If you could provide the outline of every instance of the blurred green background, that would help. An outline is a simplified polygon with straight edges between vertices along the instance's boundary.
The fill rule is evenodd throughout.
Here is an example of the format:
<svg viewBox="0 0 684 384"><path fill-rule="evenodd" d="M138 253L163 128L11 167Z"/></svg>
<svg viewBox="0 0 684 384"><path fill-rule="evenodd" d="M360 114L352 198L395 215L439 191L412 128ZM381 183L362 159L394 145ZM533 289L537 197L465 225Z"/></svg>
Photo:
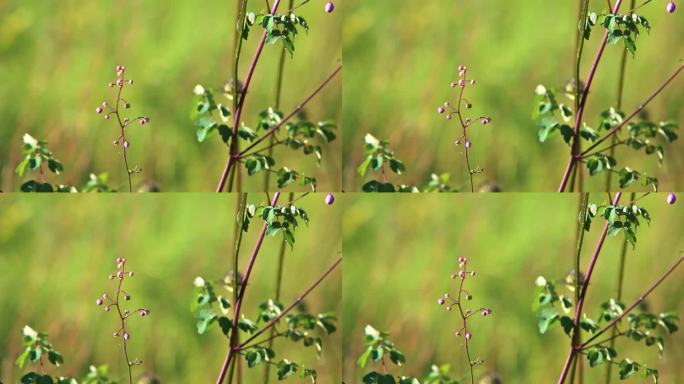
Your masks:
<svg viewBox="0 0 684 384"><path fill-rule="evenodd" d="M535 87L540 84L561 89L574 74L574 51L578 1L516 0L503 2L479 0L465 1L441 0L404 2L349 0L344 3L343 50L346 65L343 92L343 115L346 127L343 144L345 190L360 190L363 182L355 172L363 157L363 137L368 131L380 139L389 139L398 157L406 162L407 173L395 181L423 185L433 172L451 172L453 186L464 190L467 175L461 150L452 144L461 131L437 113L437 108L448 99L455 104L458 95L448 85L458 77L458 65L466 64L477 84L467 89L467 97L475 104L471 114L492 116L493 124L485 127L477 125L470 130L473 166L483 166L486 174L475 177L478 183L495 182L505 191L556 191L567 162L568 148L558 135L545 145L538 142L537 129L531 118ZM624 103L624 109L632 110L674 70L684 55L684 15L679 8L673 15L665 12L665 0L651 2L639 12L652 23L652 32L639 37L636 59L628 58ZM617 151L621 164L659 177L663 190L684 190L684 139L666 147L666 165L659 170L656 159L626 151ZM597 126L599 113L616 102L618 71L622 50L620 46L608 46L593 86L586 116L590 126ZM684 80L679 78L648 107L651 119L684 121ZM581 75L585 79L602 33L594 33L586 45ZM602 175L587 182L586 190L605 191L605 180ZM591 11L606 9L606 0L590 0ZM629 2L625 1L622 9L627 10Z"/></svg>
<svg viewBox="0 0 684 384"><path fill-rule="evenodd" d="M420 199L410 196L357 197L345 195L344 240L345 265L343 280L343 336L344 374L346 383L359 383L363 373L355 363L363 348L363 328L367 324L390 332L398 348L406 354L407 364L395 371L400 374L421 376L428 371L431 363L450 363L456 379L468 378L461 341L452 335L461 322L454 312L448 313L436 302L445 292L456 293L457 287L449 275L458 269L457 257L468 256L470 268L478 273L465 286L473 295L472 308L489 307L494 311L492 317L477 316L469 323L473 331L472 351L486 362L476 369L476 375L497 372L505 383L554 383L568 353L569 340L559 326L540 336L532 307L536 276L543 275L550 279L561 279L573 268L578 195L528 194L494 195L425 195ZM664 194L646 196L639 204L651 212L653 220L650 226L644 224L639 230L636 251L628 251L623 299L630 304L678 258L684 246L680 236L684 223L684 204L666 205ZM667 338L664 358L659 359L657 349L622 340L618 343L620 355L659 368L662 383L684 383L684 335L681 331ZM600 303L615 295L620 251L623 238L608 237L594 273L586 304L586 313L595 318ZM684 270L679 269L646 300L655 313L673 310L684 313L682 277ZM582 267L585 271L602 224L598 220L585 239ZM605 367L590 369L586 366L585 383L603 382ZM601 202L607 195L592 195L590 201ZM636 378L629 382L650 382Z"/></svg>
<svg viewBox="0 0 684 384"><path fill-rule="evenodd" d="M112 101L115 96L107 84L115 78L115 66L123 63L127 68L126 76L135 80L135 85L126 88L125 96L132 104L131 117L148 114L152 123L144 127L133 125L128 134L131 144L129 160L145 172L135 178L136 184L153 181L164 191L213 191L225 165L227 150L217 135L203 144L197 143L190 112L193 107L193 88L197 84L220 89L232 74L232 52L236 1L211 0L200 3L181 1L105 1L87 2L72 0L56 2L11 0L0 2L0 116L0 190L16 192L23 181L13 173L21 155L21 137L27 132L38 138L47 140L56 157L64 163L65 173L54 180L63 184L84 185L90 172L109 172L112 188L124 189L126 171L112 142L118 135L116 124L96 114L94 109L104 100ZM297 11L310 22L311 32L297 37L295 59L286 58L282 108L288 113L337 66L341 59L341 13L325 14L323 0L315 0ZM312 157L289 151L275 152L280 164L318 178L320 191L341 190L341 142L337 140L324 147L324 161L319 169ZM253 127L257 122L257 113L274 104L276 72L281 50L279 46L267 46L261 59L245 107L244 122ZM309 118L315 121L331 118L339 123L341 84L339 77L305 108ZM243 80L260 35L258 30L244 46L240 74ZM245 181L244 190L263 191L263 176L256 176ZM261 11L266 2L253 0L248 5L250 11Z"/></svg>
<svg viewBox="0 0 684 384"><path fill-rule="evenodd" d="M194 278L221 279L231 268L231 247L236 205L236 195L210 196L198 194L166 194L153 196L90 196L30 197L18 195L0 197L0 246L1 252L0 311L0 382L16 383L22 373L13 363L22 349L21 329L25 324L49 333L49 338L65 358L65 365L47 372L80 376L86 372L89 364L108 364L113 378L122 380L125 372L125 361L112 333L116 328L116 315L104 313L94 302L102 293L116 291L107 275L116 269L116 256L127 257L127 267L137 274L125 284L132 297L131 306L147 306L152 312L146 319L134 318L129 322L132 337L129 346L132 356L144 360L143 367L134 369L134 373L152 372L160 377L162 383L207 383L216 379L227 349L226 339L216 326L202 336L197 335L194 317L190 310ZM281 301L287 306L331 265L341 252L341 205L325 206L323 194L313 194L296 203L310 214L311 223L297 231L294 251L287 250ZM279 356L317 369L322 382L341 382L340 331L324 338L323 357L317 361L315 349L278 341L274 347ZM245 297L244 313L253 320L258 312L258 304L273 297L280 239L267 237L264 243ZM304 301L312 313L334 311L340 316L341 269L337 269ZM257 223L244 238L239 270L244 270L260 227ZM245 365L244 383L263 382L263 368L248 370ZM250 202L259 203L266 195L256 194L249 197Z"/></svg>

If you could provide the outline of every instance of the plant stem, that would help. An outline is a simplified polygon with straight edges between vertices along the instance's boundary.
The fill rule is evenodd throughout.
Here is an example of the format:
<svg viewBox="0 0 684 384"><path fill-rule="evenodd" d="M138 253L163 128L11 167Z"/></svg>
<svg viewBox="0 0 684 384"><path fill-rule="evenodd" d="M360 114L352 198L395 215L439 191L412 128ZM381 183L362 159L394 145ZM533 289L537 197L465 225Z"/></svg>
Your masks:
<svg viewBox="0 0 684 384"><path fill-rule="evenodd" d="M275 302L278 303L280 302L281 293L282 279L284 267L284 260L286 249L287 242L283 238L279 252L278 264L277 269L275 289ZM275 327L273 327L270 333L270 337L268 343L268 348L272 350L273 344L273 340L277 332ZM269 380L270 372L270 365L266 364L264 372L264 383L268 384ZM294 193L290 191L289 196L289 204L292 204L294 197ZM292 7L292 4L289 5Z"/></svg>
<svg viewBox="0 0 684 384"><path fill-rule="evenodd" d="M457 306L458 306L459 312L462 318L463 325L464 339L465 341L464 346L468 363L470 374L471 384L475 383L474 379L474 375L473 364L472 359L470 355L469 344L469 338L465 336L468 334L467 321L467 317L468 317L465 313L461 304L463 288L465 277L462 277L459 286ZM462 270L465 271L467 266L467 261L463 264Z"/></svg>
<svg viewBox="0 0 684 384"><path fill-rule="evenodd" d="M276 80L275 100L274 107L276 111L280 110L284 70L286 54L286 49L283 47L280 55ZM267 191L269 190L270 178L270 173L266 172L264 176L264 190ZM270 142L271 145L268 150L268 156L272 158L273 152L273 148L276 137L272 135ZM288 9L292 9L294 4L294 0L289 0ZM270 369L268 364L266 367L266 373Z"/></svg>
<svg viewBox="0 0 684 384"><path fill-rule="evenodd" d="M342 257L339 257L323 274L285 309L278 316L274 318L260 330L243 342L236 348L240 350L245 349L248 345L248 343L252 341L275 325L280 319L286 315L293 309L327 277L342 261Z"/></svg>
<svg viewBox="0 0 684 384"><path fill-rule="evenodd" d="M656 91L652 94L617 126L612 129L605 135L594 143L583 152L578 155L579 158L584 157L591 151L607 139L614 135L625 125L639 113L656 97L677 77L684 68L684 64L680 64L678 68L666 79Z"/></svg>
<svg viewBox="0 0 684 384"><path fill-rule="evenodd" d="M593 62L580 100L578 106L576 113L575 128L575 133L573 138L573 142L570 155L570 159L565 171L558 190L560 192L564 192L567 186L567 183L572 170L576 165L577 160L576 156L580 149L580 131L587 100L589 93L592 84L600 62L606 47L609 34L607 29L604 34ZM617 0L612 12L614 14L618 12L623 0ZM579 87L578 83L575 87Z"/></svg>
<svg viewBox="0 0 684 384"><path fill-rule="evenodd" d="M264 47L268 31L264 30L247 73L242 91L239 95L239 100L234 111L233 129L229 156L225 167L216 190L216 192L222 192L225 186L228 175L235 161L235 155L238 151L237 144L238 140L237 135L238 128L240 123L246 96L250 86L260 57ZM270 14L275 14L279 6L281 0L275 0ZM238 97L238 95L234 95L234 97Z"/></svg>
<svg viewBox="0 0 684 384"><path fill-rule="evenodd" d="M579 325L583 307L585 302L586 295L595 266L598 260L599 255L606 238L610 223L607 220L597 243L591 260L587 270L587 274L582 285L579 299L576 304L576 310L573 327L572 344L567 358L557 383L559 384L563 384L565 381L569 372L570 367L578 352L582 348L578 348L578 338L580 334L580 330ZM612 202L612 205L617 205L623 193L617 192ZM618 0L618 5L621 0Z"/></svg>
<svg viewBox="0 0 684 384"><path fill-rule="evenodd" d="M248 152L250 150L275 133L280 128L284 125L293 117L325 87L342 69L342 65L339 65L321 84L298 105L285 117L282 119L280 123L273 127L262 136L235 156L239 159L243 158Z"/></svg>
<svg viewBox="0 0 684 384"><path fill-rule="evenodd" d="M618 111L621 111L622 107L625 73L626 73L627 53L627 49L623 50L619 69L617 96L616 107ZM617 136L614 136L611 141L612 145L610 148L610 152L609 156L614 157L615 149L616 144L617 146ZM606 186L605 190L611 190L612 173L608 172L606 175ZM634 9L636 0L631 0L630 9ZM610 374L611 366L610 363L607 367L607 370ZM609 383L610 379L606 382Z"/></svg>
<svg viewBox="0 0 684 384"><path fill-rule="evenodd" d="M132 192L132 180L131 171L127 159L127 149L126 145L127 141L125 135L125 125L122 121L119 113L119 109L121 100L121 96L123 88L123 84L125 84L125 69L121 75L121 79L123 82L121 86L116 85L120 88L119 89L117 95L116 106L114 112L117 118L118 123L120 128L120 133L121 145L123 150L122 155L124 162L128 179L129 192Z"/></svg>
<svg viewBox="0 0 684 384"><path fill-rule="evenodd" d="M256 242L245 273L242 283L239 287L239 293L234 304L231 335L231 340L228 352L216 383L221 384L225 378L227 369L237 350L237 343L236 338L238 331L238 322L245 292L253 268L261 246L263 242L268 224L264 222ZM271 206L275 206L281 193L277 192L276 191L271 202ZM237 270L233 272L237 275ZM234 287L236 290L238 287Z"/></svg>
<svg viewBox="0 0 684 384"><path fill-rule="evenodd" d="M622 297L624 279L624 275L628 242L626 238L623 243L620 255L619 271L618 275L616 300L621 303ZM612 365L608 364L606 368L606 384L610 384L611 378ZM610 348L614 348L615 341L616 335L616 328L612 329L610 343ZM636 193L632 192L630 197L630 201L634 201L636 198Z"/></svg>
<svg viewBox="0 0 684 384"><path fill-rule="evenodd" d="M124 353L129 379L129 384L133 384L131 364L128 353L127 348L125 321L126 317L121 311L121 309L119 305L120 301L120 297L122 289L123 278L119 278L116 294L116 301L114 304L117 310L117 313L120 319L121 326L120 330L121 336L123 342L122 347ZM125 274L125 264L122 270Z"/></svg>
<svg viewBox="0 0 684 384"><path fill-rule="evenodd" d="M679 265L684 261L684 254L676 260L676 262L662 275L641 295L626 309L620 315L615 318L607 325L599 331L594 334L585 342L577 347L577 349L583 349L590 343L596 339L601 335L612 328L623 318L632 311L664 281L670 274L674 272Z"/></svg>

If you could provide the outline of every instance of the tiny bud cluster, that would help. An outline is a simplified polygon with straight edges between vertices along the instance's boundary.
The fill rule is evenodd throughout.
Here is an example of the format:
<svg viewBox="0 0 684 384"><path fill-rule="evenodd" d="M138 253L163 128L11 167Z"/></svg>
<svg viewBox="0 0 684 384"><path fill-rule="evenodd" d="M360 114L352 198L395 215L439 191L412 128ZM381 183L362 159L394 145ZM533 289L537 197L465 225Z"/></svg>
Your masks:
<svg viewBox="0 0 684 384"><path fill-rule="evenodd" d="M126 322L132 313L137 313L142 317L147 317L150 313L149 308L140 308L132 312L129 309L123 308L123 304L120 300L122 297L124 301L130 301L132 297L129 293L122 289L125 278L133 277L135 273L126 270L126 259L122 257L118 257L115 261L117 270L108 276L110 280L116 278L119 280L116 285L116 292L112 298L108 293L104 293L95 301L98 306L104 306L104 311L109 312L113 308L115 313L119 316L120 324L119 328L112 333L114 339L122 336L125 342L130 340L131 336L127 329ZM128 347L124 341L123 347L125 349Z"/></svg>
<svg viewBox="0 0 684 384"><path fill-rule="evenodd" d="M457 259L460 270L451 274L451 278L460 280L457 284L458 290L456 296L452 297L448 292L438 299L438 305L443 306L446 304L445 310L450 313L454 308L458 309L457 313L461 318L462 322L462 326L453 333L457 337L462 337L466 340L465 349L469 348L468 341L472 339L473 335L469 327L468 322L471 317L477 313L484 317L492 315L492 310L488 308L481 308L475 311L469 308L465 308L463 300L469 301L473 299L473 295L468 291L464 287L465 280L469 277L474 277L476 273L472 270L468 270L468 260L466 256L462 256ZM480 360L470 362L471 365L481 364Z"/></svg>

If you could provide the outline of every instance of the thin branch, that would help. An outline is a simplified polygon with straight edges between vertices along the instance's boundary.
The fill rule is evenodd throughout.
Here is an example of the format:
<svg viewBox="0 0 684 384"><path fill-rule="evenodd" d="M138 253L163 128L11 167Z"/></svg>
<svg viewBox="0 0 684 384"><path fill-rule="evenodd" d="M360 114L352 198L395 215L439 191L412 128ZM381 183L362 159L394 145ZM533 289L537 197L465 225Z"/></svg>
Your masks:
<svg viewBox="0 0 684 384"><path fill-rule="evenodd" d="M573 327L572 344L567 358L557 383L560 384L564 384L568 374L572 363L575 358L579 348L577 348L580 331L579 324L587 292L594 269L606 238L610 223L606 221L606 222L600 236L588 267L586 276L582 285L582 289L576 306L576 310ZM612 202L613 205L617 205L623 193L617 192ZM579 279L579 273L577 277ZM618 5L620 0L618 0Z"/></svg>
<svg viewBox="0 0 684 384"><path fill-rule="evenodd" d="M268 330L275 325L278 321L292 310L328 276L342 261L342 257L339 257L332 266L327 269L313 284L298 297L286 308L276 317L274 318L261 329L245 341L239 345L236 349L240 350L245 348L248 344L250 342Z"/></svg>
<svg viewBox="0 0 684 384"><path fill-rule="evenodd" d="M237 156L238 158L242 158L246 153L272 135L298 113L302 110L304 106L313 99L316 95L322 91L329 82L341 71L343 66L339 65L317 88L298 105L287 116L282 119L280 123L273 127L261 137L255 141L249 146L240 152Z"/></svg>
<svg viewBox="0 0 684 384"><path fill-rule="evenodd" d="M579 349L584 349L588 344L613 327L623 318L632 311L664 281L684 260L684 255L682 255L665 273L658 278L659 279L654 283L626 309L622 313L622 314L615 318L607 325L602 329L596 333L584 343L577 347Z"/></svg>
<svg viewBox="0 0 684 384"><path fill-rule="evenodd" d="M576 114L575 127L575 133L573 137L573 143L570 155L570 160L565 171L558 190L560 192L564 192L572 170L576 164L576 155L579 151L580 141L580 130L590 89L592 84L600 62L606 47L609 34L608 29L604 33L603 37L596 54L587 78L586 84L583 91ZM613 14L617 13L621 5L623 0L617 0L613 9ZM578 83L575 87L579 87Z"/></svg>
<svg viewBox="0 0 684 384"><path fill-rule="evenodd" d="M652 94L640 105L626 118L618 125L612 129L600 139L593 144L583 152L578 155L579 157L583 157L607 139L614 135L625 125L637 115L656 97L684 70L684 64L680 64L678 68L662 83L660 87Z"/></svg>
<svg viewBox="0 0 684 384"><path fill-rule="evenodd" d="M268 225L265 221L256 242L245 273L242 283L239 287L239 292L234 307L232 323L231 340L228 352L216 383L218 384L222 384L231 361L233 359L236 349L236 345L237 326L245 292L253 268L261 246L263 242ZM270 205L275 206L281 193L276 192L273 197ZM236 270L233 274L237 274ZM238 287L234 287L236 290Z"/></svg>
<svg viewBox="0 0 684 384"><path fill-rule="evenodd" d="M264 48L267 35L267 31L264 30L247 73L242 91L239 95L239 100L237 104L237 107L234 112L233 128L230 153L225 167L216 190L216 192L222 192L225 186L230 170L233 165L235 159L233 154L237 153L237 133L241 118L246 96L252 81L255 70ZM270 14L275 14L279 6L281 0L275 0ZM234 95L234 97L238 97L238 95Z"/></svg>

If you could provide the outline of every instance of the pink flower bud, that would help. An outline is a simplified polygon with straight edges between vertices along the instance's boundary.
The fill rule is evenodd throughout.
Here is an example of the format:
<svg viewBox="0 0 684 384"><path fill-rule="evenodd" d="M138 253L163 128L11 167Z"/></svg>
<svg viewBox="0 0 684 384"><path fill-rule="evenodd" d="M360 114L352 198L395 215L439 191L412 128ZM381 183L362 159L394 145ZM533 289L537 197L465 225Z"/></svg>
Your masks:
<svg viewBox="0 0 684 384"><path fill-rule="evenodd" d="M145 118L141 118L139 121L140 125L145 125L147 122Z"/></svg>
<svg viewBox="0 0 684 384"><path fill-rule="evenodd" d="M677 198L675 194L674 193L670 193L667 197L667 202L669 205L673 205L676 202Z"/></svg>
<svg viewBox="0 0 684 384"><path fill-rule="evenodd" d="M459 71L464 71L468 68L464 65L460 65L458 68Z"/></svg>
<svg viewBox="0 0 684 384"><path fill-rule="evenodd" d="M325 12L327 13L331 13L334 11L335 7L334 3L332 1L328 1L325 6Z"/></svg>
<svg viewBox="0 0 684 384"><path fill-rule="evenodd" d="M463 270L462 270L458 272L458 276L462 278L465 278L466 274L467 273Z"/></svg>
<svg viewBox="0 0 684 384"><path fill-rule="evenodd" d="M441 305L445 304L445 300L443 298L439 298L441 299L438 299L438 304Z"/></svg>
<svg viewBox="0 0 684 384"><path fill-rule="evenodd" d="M102 297L103 299L107 299L109 297L107 293L103 293Z"/></svg>
<svg viewBox="0 0 684 384"><path fill-rule="evenodd" d="M334 203L335 199L334 195L332 193L328 193L325 199L325 203L328 205L332 205Z"/></svg>
<svg viewBox="0 0 684 384"><path fill-rule="evenodd" d="M470 141L466 141L465 143L465 147L469 149L470 148L472 147L472 143Z"/></svg>
<svg viewBox="0 0 684 384"><path fill-rule="evenodd" d="M671 1L667 3L666 7L666 11L669 13L673 13L676 9L676 5L674 1Z"/></svg>
<svg viewBox="0 0 684 384"><path fill-rule="evenodd" d="M438 113L441 114L443 114L445 112L445 108L443 107L439 107L438 109Z"/></svg>
<svg viewBox="0 0 684 384"><path fill-rule="evenodd" d="M110 118L109 114L105 114L107 115L104 115L104 119L107 120L111 119Z"/></svg>
<svg viewBox="0 0 684 384"><path fill-rule="evenodd" d="M119 332L117 331L113 333L114 338L115 337L118 337L119 336Z"/></svg>
<svg viewBox="0 0 684 384"><path fill-rule="evenodd" d="M466 83L465 80L461 79L460 81L459 79L458 85L462 87L464 87Z"/></svg>
<svg viewBox="0 0 684 384"><path fill-rule="evenodd" d="M103 112L103 108L99 107L97 107L96 110L97 113L100 114Z"/></svg>
<svg viewBox="0 0 684 384"><path fill-rule="evenodd" d="M458 262L461 264L466 262L467 260L467 258L463 256L462 256L458 258Z"/></svg>
<svg viewBox="0 0 684 384"><path fill-rule="evenodd" d="M117 65L116 70L117 72L122 71L126 68L122 65Z"/></svg>
<svg viewBox="0 0 684 384"><path fill-rule="evenodd" d="M129 148L130 145L128 141L126 139L123 144L124 149L125 148Z"/></svg>
<svg viewBox="0 0 684 384"><path fill-rule="evenodd" d="M97 299L96 302L97 305L99 306L103 304L103 300L101 299Z"/></svg>
<svg viewBox="0 0 684 384"><path fill-rule="evenodd" d="M125 263L125 258L121 257L117 257L116 262L117 264L124 263Z"/></svg>
<svg viewBox="0 0 684 384"><path fill-rule="evenodd" d="M124 277L124 273L123 271L119 271L117 274L117 276L119 279L123 279Z"/></svg>
<svg viewBox="0 0 684 384"><path fill-rule="evenodd" d="M123 336L124 340L129 340L130 338L130 337L129 333L125 332Z"/></svg>
<svg viewBox="0 0 684 384"><path fill-rule="evenodd" d="M113 143L114 147L115 146L119 144L118 140L114 140ZM110 279L114 278L112 277L114 276L110 275Z"/></svg>
<svg viewBox="0 0 684 384"><path fill-rule="evenodd" d="M472 335L468 330L465 334L465 338L468 340L470 340L472 337Z"/></svg>
<svg viewBox="0 0 684 384"><path fill-rule="evenodd" d="M491 314L491 310L486 308L483 308L481 311L482 316L487 316Z"/></svg>
<svg viewBox="0 0 684 384"><path fill-rule="evenodd" d="M125 82L121 79L119 79L117 80L117 84L119 87L123 87L124 83Z"/></svg>

